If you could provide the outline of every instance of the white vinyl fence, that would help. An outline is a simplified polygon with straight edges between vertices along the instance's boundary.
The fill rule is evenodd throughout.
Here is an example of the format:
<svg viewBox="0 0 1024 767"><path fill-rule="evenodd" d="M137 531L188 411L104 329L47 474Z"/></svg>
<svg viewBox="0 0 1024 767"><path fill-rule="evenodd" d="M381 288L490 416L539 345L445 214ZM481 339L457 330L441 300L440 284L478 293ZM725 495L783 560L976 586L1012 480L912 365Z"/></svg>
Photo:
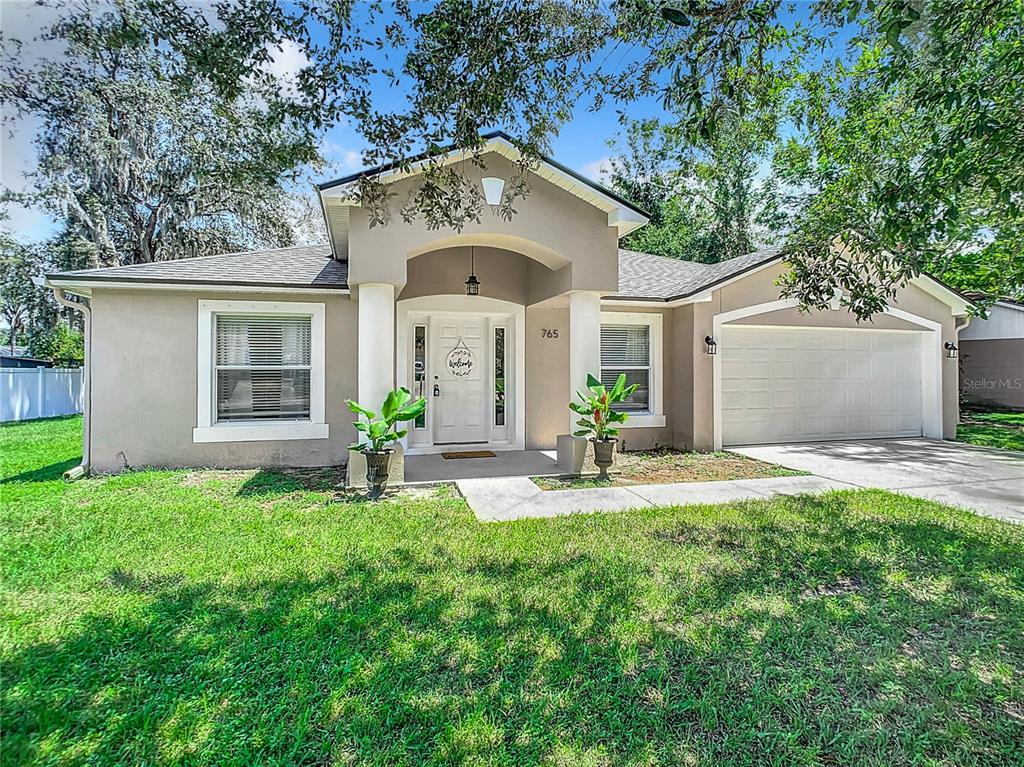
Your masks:
<svg viewBox="0 0 1024 767"><path fill-rule="evenodd" d="M41 368L0 368L0 422L27 420L83 412L83 369Z"/></svg>

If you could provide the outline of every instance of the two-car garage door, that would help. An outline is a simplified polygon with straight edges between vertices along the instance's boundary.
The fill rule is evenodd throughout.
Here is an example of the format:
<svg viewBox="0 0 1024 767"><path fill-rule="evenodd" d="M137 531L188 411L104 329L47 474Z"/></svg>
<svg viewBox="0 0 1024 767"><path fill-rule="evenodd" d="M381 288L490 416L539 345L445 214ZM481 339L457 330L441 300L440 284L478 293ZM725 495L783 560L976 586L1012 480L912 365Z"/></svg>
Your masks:
<svg viewBox="0 0 1024 767"><path fill-rule="evenodd" d="M921 333L912 332L814 328L766 328L727 326L723 329L721 350L722 444L737 445L843 439L920 436L923 428Z"/></svg>

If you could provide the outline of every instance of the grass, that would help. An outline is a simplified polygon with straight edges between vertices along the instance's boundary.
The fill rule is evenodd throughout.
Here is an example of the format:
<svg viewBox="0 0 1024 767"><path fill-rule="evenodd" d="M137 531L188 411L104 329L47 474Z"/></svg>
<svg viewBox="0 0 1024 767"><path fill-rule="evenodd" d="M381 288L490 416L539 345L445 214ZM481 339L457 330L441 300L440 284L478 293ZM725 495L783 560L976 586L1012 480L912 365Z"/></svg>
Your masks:
<svg viewBox="0 0 1024 767"><path fill-rule="evenodd" d="M267 472L144 471L63 484L58 470L76 457L77 419L3 427L0 531L1 761L13 765L821 765L1019 765L1024 723L1024 529L927 502L874 491L485 525L475 522L462 500L445 493L375 504L340 502L318 479Z"/></svg>
<svg viewBox="0 0 1024 767"><path fill-rule="evenodd" d="M964 409L961 415L962 421L957 430L957 441L978 445L1020 451L1024 451L1024 412L968 410Z"/></svg>
<svg viewBox="0 0 1024 767"><path fill-rule="evenodd" d="M589 452L583 476L570 478L537 477L532 481L545 490L686 482L695 482L761 478L803 475L807 472L796 471L729 452L701 453L680 451L669 449L658 449L646 451L617 452L609 481L603 482L589 475L597 471Z"/></svg>

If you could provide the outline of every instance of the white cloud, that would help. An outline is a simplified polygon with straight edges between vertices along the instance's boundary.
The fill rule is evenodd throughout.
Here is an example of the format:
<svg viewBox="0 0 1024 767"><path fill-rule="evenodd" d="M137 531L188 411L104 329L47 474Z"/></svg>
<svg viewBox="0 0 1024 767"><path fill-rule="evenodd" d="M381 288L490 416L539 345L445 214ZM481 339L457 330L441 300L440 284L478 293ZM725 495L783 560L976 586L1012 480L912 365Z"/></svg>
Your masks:
<svg viewBox="0 0 1024 767"><path fill-rule="evenodd" d="M272 57L271 61L263 68L278 80L289 95L295 94L298 77L301 71L310 66L310 61L300 46L292 40L285 39L280 42L278 46L268 45L267 50Z"/></svg>
<svg viewBox="0 0 1024 767"><path fill-rule="evenodd" d="M364 167L361 153L357 150L345 146L326 137L321 144L321 152L331 169L342 173L360 170Z"/></svg>
<svg viewBox="0 0 1024 767"><path fill-rule="evenodd" d="M606 156L584 165L580 172L585 176L595 181L602 182L607 181L612 171L611 157Z"/></svg>

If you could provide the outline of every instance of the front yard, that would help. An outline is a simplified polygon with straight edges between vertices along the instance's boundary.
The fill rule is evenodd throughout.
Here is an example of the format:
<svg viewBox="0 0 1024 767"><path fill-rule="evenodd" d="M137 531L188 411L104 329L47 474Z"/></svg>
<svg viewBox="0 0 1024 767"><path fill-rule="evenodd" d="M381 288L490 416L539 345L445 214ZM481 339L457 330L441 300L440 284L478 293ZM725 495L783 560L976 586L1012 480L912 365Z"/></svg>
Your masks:
<svg viewBox="0 0 1024 767"><path fill-rule="evenodd" d="M957 430L957 441L978 445L1020 451L1024 451L1024 412L990 410L973 410L964 408L961 414L961 422Z"/></svg>
<svg viewBox="0 0 1024 767"><path fill-rule="evenodd" d="M2 619L1 623L3 764L124 764L869 765L1019 765L1024 732L1024 529L926 502L873 491L733 504L480 525L450 489L371 505L337 497L323 475L235 472L143 471L64 484L59 476L78 456L79 418L0 427Z"/></svg>

